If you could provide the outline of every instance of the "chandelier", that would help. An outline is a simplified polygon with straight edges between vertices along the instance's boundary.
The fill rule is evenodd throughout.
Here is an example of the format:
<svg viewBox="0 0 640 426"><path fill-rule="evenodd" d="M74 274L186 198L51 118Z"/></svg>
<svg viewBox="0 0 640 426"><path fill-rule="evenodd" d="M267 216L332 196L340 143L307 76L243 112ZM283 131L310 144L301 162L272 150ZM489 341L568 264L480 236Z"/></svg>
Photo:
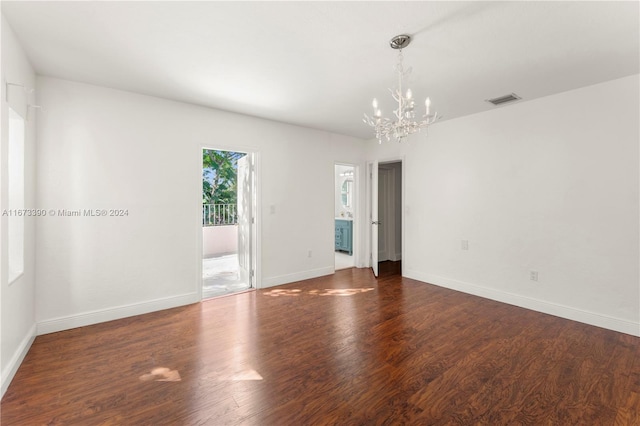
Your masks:
<svg viewBox="0 0 640 426"><path fill-rule="evenodd" d="M374 112L372 118L365 114L363 120L364 122L374 128L378 140L381 145L383 139L390 141L392 137L397 141L401 142L409 135L416 133L434 123L439 117L437 112L431 112L431 102L428 96L425 101L425 114L416 122L415 104L411 90L408 87L404 93L403 78L407 77L411 72L411 67L405 71L402 61L403 61L402 49L410 44L411 38L409 35L399 35L390 40L390 46L394 49L399 50L398 59L395 69L398 75L398 85L396 89L389 89L398 106L394 111L395 118L383 118L381 111L378 106L378 100L374 98L372 104Z"/></svg>

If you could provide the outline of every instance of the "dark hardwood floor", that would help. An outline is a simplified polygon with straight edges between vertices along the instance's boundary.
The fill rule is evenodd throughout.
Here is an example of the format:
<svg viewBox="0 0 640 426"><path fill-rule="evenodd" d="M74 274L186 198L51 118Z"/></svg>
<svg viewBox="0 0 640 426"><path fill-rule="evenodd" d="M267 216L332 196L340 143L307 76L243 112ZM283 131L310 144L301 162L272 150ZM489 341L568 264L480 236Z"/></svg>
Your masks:
<svg viewBox="0 0 640 426"><path fill-rule="evenodd" d="M193 305L37 337L1 403L1 425L387 425L640 425L640 339L418 282L392 274L375 280L369 270L347 269L327 277L210 300Z"/></svg>
<svg viewBox="0 0 640 426"><path fill-rule="evenodd" d="M378 264L379 268L378 275L378 279L383 279L401 275L402 274L401 265L401 261L383 261Z"/></svg>

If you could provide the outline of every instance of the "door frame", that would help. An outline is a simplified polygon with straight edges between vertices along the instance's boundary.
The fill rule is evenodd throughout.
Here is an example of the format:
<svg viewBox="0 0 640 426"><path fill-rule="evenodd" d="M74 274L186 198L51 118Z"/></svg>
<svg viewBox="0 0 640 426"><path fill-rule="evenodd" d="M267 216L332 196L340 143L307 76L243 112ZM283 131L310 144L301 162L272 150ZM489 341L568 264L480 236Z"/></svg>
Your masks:
<svg viewBox="0 0 640 426"><path fill-rule="evenodd" d="M368 174L370 165L376 165L378 168L380 164L395 163L401 163L401 202L400 204L401 214L400 218L401 222L401 258L405 260L406 256L405 248L406 246L405 229L406 217L406 199L405 195L406 191L406 160L404 155L400 156L388 157L372 161L367 161L366 165ZM365 264L373 268L371 261L372 257L372 227L370 223L372 205L372 191L371 180L367 175L366 182L367 186L366 193L366 208L365 217L367 218L366 225L366 237L367 257ZM404 276L405 270L405 262L401 262L401 275ZM377 185L375 190L378 191Z"/></svg>
<svg viewBox="0 0 640 426"><path fill-rule="evenodd" d="M371 268L373 275L377 278L379 274L378 245L378 227L374 228L374 222L379 220L378 215L378 189L379 185L378 180L378 161L367 162L366 169L366 195L367 199L366 204L366 236L367 234L366 242L368 258L366 260L365 264ZM373 246L373 241L376 241L375 250Z"/></svg>
<svg viewBox="0 0 640 426"><path fill-rule="evenodd" d="M335 173L336 166L348 166L353 168L353 196L352 194L353 209L354 213L352 219L352 244L353 246L352 255L354 263L354 267L359 267L361 264L358 257L360 253L360 223L359 219L361 206L360 205L360 168L358 164L346 162L335 161L333 166L334 184L334 198L335 196L336 187L335 180ZM334 214L333 220L335 229L335 205L332 210ZM335 252L335 244L332 247L332 252ZM334 254L334 274L335 272L335 253Z"/></svg>
<svg viewBox="0 0 640 426"><path fill-rule="evenodd" d="M251 290L262 288L261 245L261 224L262 220L261 209L261 166L260 162L261 158L260 151L254 147L239 145L230 146L230 145L208 144L199 146L198 155L198 159L197 176L194 176L194 181L197 182L197 202L194 211L196 230L197 252L197 266L196 270L198 275L196 282L196 292L199 301L203 301L203 261L202 202L202 153L204 149L213 150L239 152L253 155L253 161L254 165L253 174L253 214L255 223L253 229L251 254L254 272L254 279Z"/></svg>

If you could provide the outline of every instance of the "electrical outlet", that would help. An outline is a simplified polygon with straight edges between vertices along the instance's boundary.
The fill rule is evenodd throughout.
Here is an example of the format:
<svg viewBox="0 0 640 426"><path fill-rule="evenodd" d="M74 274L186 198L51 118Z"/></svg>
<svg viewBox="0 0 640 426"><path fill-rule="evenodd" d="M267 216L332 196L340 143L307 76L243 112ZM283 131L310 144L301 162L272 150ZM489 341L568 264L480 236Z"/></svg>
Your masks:
<svg viewBox="0 0 640 426"><path fill-rule="evenodd" d="M468 240L461 240L461 249L464 250L469 250L469 244Z"/></svg>
<svg viewBox="0 0 640 426"><path fill-rule="evenodd" d="M308 250L308 257L311 258L312 256L312 250Z"/></svg>
<svg viewBox="0 0 640 426"><path fill-rule="evenodd" d="M533 271L530 271L530 280L534 281L538 281L538 273L539 272L531 270Z"/></svg>

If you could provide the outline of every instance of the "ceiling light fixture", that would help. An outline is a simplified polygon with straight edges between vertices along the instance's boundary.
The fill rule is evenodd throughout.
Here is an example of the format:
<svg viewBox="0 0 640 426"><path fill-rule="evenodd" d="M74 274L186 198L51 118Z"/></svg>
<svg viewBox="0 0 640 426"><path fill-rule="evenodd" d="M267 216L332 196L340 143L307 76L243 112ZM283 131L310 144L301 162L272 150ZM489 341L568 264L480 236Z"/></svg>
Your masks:
<svg viewBox="0 0 640 426"><path fill-rule="evenodd" d="M396 89L389 89L398 106L394 111L395 119L386 118L382 118L382 113L378 106L378 100L374 98L372 104L374 112L372 117L364 114L364 122L374 128L378 140L381 145L383 138L390 141L393 136L400 143L409 135L416 133L434 123L439 117L437 112L430 113L431 100L428 96L425 101L425 112L420 121L415 121L415 104L411 90L407 88L403 94L403 78L407 77L411 72L411 67L405 71L402 63L403 59L402 49L410 44L411 38L409 35L399 35L390 40L390 46L394 49L399 50L398 59L395 69L398 75L398 85Z"/></svg>

